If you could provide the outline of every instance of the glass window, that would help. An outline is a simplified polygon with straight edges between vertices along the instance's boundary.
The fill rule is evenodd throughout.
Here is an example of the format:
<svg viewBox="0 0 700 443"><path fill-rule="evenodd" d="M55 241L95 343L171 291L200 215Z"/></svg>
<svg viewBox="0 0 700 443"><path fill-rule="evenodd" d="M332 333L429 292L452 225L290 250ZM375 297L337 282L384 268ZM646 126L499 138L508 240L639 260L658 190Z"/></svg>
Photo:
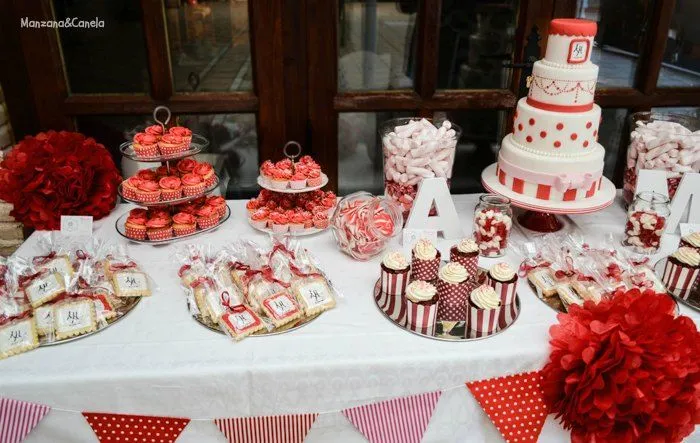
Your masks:
<svg viewBox="0 0 700 443"><path fill-rule="evenodd" d="M626 121L628 114L627 109L617 108L609 108L607 109L602 109L602 120L599 129L599 143L605 148L604 171L604 175L609 179L613 180L617 165L617 162L620 157L619 154L621 138L628 139L628 136L624 133L627 129Z"/></svg>
<svg viewBox="0 0 700 443"><path fill-rule="evenodd" d="M194 132L207 138L211 144L207 150L196 157L199 161L208 161L214 166L221 179L221 191L228 198L249 198L257 194L258 156L256 121L255 114L216 114L198 115L179 115L175 123L188 127ZM108 147L116 163L121 169L123 177L130 176L140 168L147 167L153 164L138 163L120 156L118 148L120 144L132 138L134 134L148 125L153 124L151 116L86 116L77 118L77 124L80 131Z"/></svg>
<svg viewBox="0 0 700 443"><path fill-rule="evenodd" d="M248 0L242 0L183 2L175 0L165 0L165 13L174 85L176 92L191 92L244 91L252 89L252 67L250 47L248 12Z"/></svg>
<svg viewBox="0 0 700 443"><path fill-rule="evenodd" d="M62 27L58 29L69 89L73 93L120 93L149 92L150 83L147 65L146 46L143 32L140 1L136 0L128 0L117 2L82 0L69 1L65 0L54 0L53 4L56 20L76 17L90 21L95 17L103 23L105 27L97 28Z"/></svg>
<svg viewBox="0 0 700 443"><path fill-rule="evenodd" d="M700 119L700 108L696 107L671 107L673 108L665 107L660 107L658 108L652 108L651 111L654 112L674 114L679 114L686 115Z"/></svg>
<svg viewBox="0 0 700 443"><path fill-rule="evenodd" d="M653 1L649 0L577 0L577 17L592 20L598 22L598 30L590 60L599 66L598 86L609 87L632 87L640 49L644 39L644 32L649 26L649 22Z"/></svg>
<svg viewBox="0 0 700 443"><path fill-rule="evenodd" d="M515 27L518 8L518 0L506 0L495 2L486 2L459 0L443 0L442 4L438 54L438 89L493 89L508 88L512 71L509 66L513 60Z"/></svg>
<svg viewBox="0 0 700 443"><path fill-rule="evenodd" d="M700 86L700 28L697 24L697 18L700 14L700 3L696 0L676 0L674 12L667 39L663 62L658 82L658 86L691 87Z"/></svg>
<svg viewBox="0 0 700 443"><path fill-rule="evenodd" d="M339 91L362 90L408 89L412 87L415 69L416 23L418 0L405 0L394 2L371 0L339 0L339 12L338 40L339 50L338 73Z"/></svg>

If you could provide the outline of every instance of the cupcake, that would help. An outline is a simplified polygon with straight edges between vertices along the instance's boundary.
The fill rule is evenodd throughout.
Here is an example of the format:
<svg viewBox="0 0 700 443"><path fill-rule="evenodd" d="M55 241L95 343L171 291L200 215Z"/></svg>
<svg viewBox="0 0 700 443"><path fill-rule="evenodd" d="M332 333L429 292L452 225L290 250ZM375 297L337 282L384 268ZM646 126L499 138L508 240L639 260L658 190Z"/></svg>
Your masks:
<svg viewBox="0 0 700 443"><path fill-rule="evenodd" d="M468 338L477 338L487 336L499 331L502 326L500 320L502 308L499 296L492 287L484 284L474 289L469 296L469 302L467 306L468 311L466 333Z"/></svg>
<svg viewBox="0 0 700 443"><path fill-rule="evenodd" d="M158 145L160 150L163 155L171 155L179 153L185 151L187 149L183 140L180 136L170 134L166 134L159 140Z"/></svg>
<svg viewBox="0 0 700 443"><path fill-rule="evenodd" d="M197 220L193 215L183 212L177 212L172 218L173 225L172 223L173 232L175 236L180 236L192 234L196 231L196 224Z"/></svg>
<svg viewBox="0 0 700 443"><path fill-rule="evenodd" d="M224 217L226 213L227 205L226 200L221 196L211 196L206 199L206 204L213 207L216 210L220 217Z"/></svg>
<svg viewBox="0 0 700 443"><path fill-rule="evenodd" d="M682 247L668 257L664 270L662 280L670 293L687 300L691 293L695 283L696 283L700 274L700 252L690 247Z"/></svg>
<svg viewBox="0 0 700 443"><path fill-rule="evenodd" d="M158 180L164 177L166 177L171 175L176 176L178 175L176 170L171 171L167 165L163 165L158 167L155 169L155 175Z"/></svg>
<svg viewBox="0 0 700 443"><path fill-rule="evenodd" d="M269 224L274 233L284 233L288 231L289 227L289 220L286 214L278 212L274 212L269 215Z"/></svg>
<svg viewBox="0 0 700 443"><path fill-rule="evenodd" d="M682 237L679 247L689 247L694 249L700 253L700 231L697 231Z"/></svg>
<svg viewBox="0 0 700 443"><path fill-rule="evenodd" d="M389 295L398 296L403 296L409 279L410 271L410 267L408 262L401 252L390 252L384 256L381 265L381 290Z"/></svg>
<svg viewBox="0 0 700 443"><path fill-rule="evenodd" d="M272 176L269 182L270 187L277 190L283 190L288 187L289 181L292 176L291 170L285 170L276 168L270 172L272 172Z"/></svg>
<svg viewBox="0 0 700 443"><path fill-rule="evenodd" d="M157 181L158 177L155 171L150 169L142 169L137 172L137 177L142 180L151 181Z"/></svg>
<svg viewBox="0 0 700 443"><path fill-rule="evenodd" d="M133 137L132 147L137 157L144 158L155 157L159 155L158 139L156 136L144 133L138 133Z"/></svg>
<svg viewBox="0 0 700 443"><path fill-rule="evenodd" d="M151 135L155 137L158 141L164 134L164 128L162 125L156 124L158 125L152 125L148 127L144 130L145 134Z"/></svg>
<svg viewBox="0 0 700 443"><path fill-rule="evenodd" d="M313 218L313 224L315 228L320 229L325 229L329 226L330 222L330 221L327 214L324 210L323 212L318 212L314 213Z"/></svg>
<svg viewBox="0 0 700 443"><path fill-rule="evenodd" d="M147 228L146 224L148 220L147 211L141 208L137 208L130 211L129 215L125 223L125 233L127 237L137 240L145 240L146 236Z"/></svg>
<svg viewBox="0 0 700 443"><path fill-rule="evenodd" d="M289 228L290 232L300 232L304 230L305 219L303 214L300 212L295 212L289 219Z"/></svg>
<svg viewBox="0 0 700 443"><path fill-rule="evenodd" d="M258 209L250 215L250 222L255 228L259 229L263 229L267 228L269 214L270 214L269 210L265 208L260 208L262 209Z"/></svg>
<svg viewBox="0 0 700 443"><path fill-rule="evenodd" d="M450 261L459 263L466 268L470 276L476 276L478 269L478 264L479 250L478 245L473 238L465 238L455 245L450 250Z"/></svg>
<svg viewBox="0 0 700 443"><path fill-rule="evenodd" d="M417 241L412 250L412 260L411 264L412 274L412 279L417 280L431 281L436 279L437 277L440 265L440 253L430 241L426 239L421 239Z"/></svg>
<svg viewBox="0 0 700 443"><path fill-rule="evenodd" d="M309 229L314 228L314 225L313 216L312 212L304 210L303 212L302 210L302 214L304 218L304 229Z"/></svg>
<svg viewBox="0 0 700 443"><path fill-rule="evenodd" d="M249 214L250 215L251 215L261 207L260 201L255 198L253 198L246 202L246 208Z"/></svg>
<svg viewBox="0 0 700 443"><path fill-rule="evenodd" d="M181 179L174 176L162 177L158 182L161 190L161 197L163 201L175 200L182 196L182 190Z"/></svg>
<svg viewBox="0 0 700 443"><path fill-rule="evenodd" d="M291 176L289 184L291 189L295 189L297 190L304 189L306 186L307 180L306 176L303 172L297 171Z"/></svg>
<svg viewBox="0 0 700 443"><path fill-rule="evenodd" d="M307 174L307 186L311 187L320 186L322 183L322 178L320 169L310 169Z"/></svg>
<svg viewBox="0 0 700 443"><path fill-rule="evenodd" d="M172 238L173 232L172 224L170 217L158 215L148 220L146 224L147 230L147 235L149 240L157 241Z"/></svg>
<svg viewBox="0 0 700 443"><path fill-rule="evenodd" d="M183 188L183 192L184 196L194 196L203 193L205 189L205 185L202 179L199 175L193 173L189 173L184 175L181 179L182 184Z"/></svg>
<svg viewBox="0 0 700 443"><path fill-rule="evenodd" d="M132 176L122 182L122 196L126 199L133 200L137 200L137 194L138 186L142 180L137 176Z"/></svg>
<svg viewBox="0 0 700 443"><path fill-rule="evenodd" d="M185 149L186 150L190 148L190 144L192 139L192 131L187 128L179 126L174 126L169 129L168 133L177 136L181 137L184 143Z"/></svg>
<svg viewBox="0 0 700 443"><path fill-rule="evenodd" d="M409 330L431 336L435 335L435 326L437 317L438 303L437 289L434 285L428 282L420 280L415 280L406 287L405 295L407 316L406 325Z"/></svg>
<svg viewBox="0 0 700 443"><path fill-rule="evenodd" d="M179 161L177 164L176 168L180 174L180 175L184 175L193 172L195 168L198 164L195 160L190 158L186 158Z"/></svg>
<svg viewBox="0 0 700 443"><path fill-rule="evenodd" d="M336 197L324 197L321 201L321 206L326 212L329 217L331 217L335 208L336 201Z"/></svg>
<svg viewBox="0 0 700 443"><path fill-rule="evenodd" d="M206 187L213 185L216 180L216 178L213 167L208 163L200 163L195 167L193 172L201 177L204 182Z"/></svg>
<svg viewBox="0 0 700 443"><path fill-rule="evenodd" d="M220 217L216 209L208 205L204 205L196 211L197 224L200 229L207 229L212 227L216 225L220 219Z"/></svg>
<svg viewBox="0 0 700 443"><path fill-rule="evenodd" d="M142 180L138 185L136 192L136 200L143 203L152 203L160 201L161 195L161 191L159 186L157 182L148 180Z"/></svg>
<svg viewBox="0 0 700 443"><path fill-rule="evenodd" d="M188 202L176 206L177 212L184 212L192 215L196 215L196 212L200 205L197 204L193 202Z"/></svg>
<svg viewBox="0 0 700 443"><path fill-rule="evenodd" d="M461 264L454 262L449 262L438 271L437 289L441 302L438 308L438 320L455 321L464 321L466 318L466 305L469 292L469 285L467 284L468 274L465 268Z"/></svg>
<svg viewBox="0 0 700 443"><path fill-rule="evenodd" d="M516 273L507 263L503 263L498 263L491 267L487 274L487 279L486 283L493 288L500 297L501 305L507 305L514 303L518 278Z"/></svg>

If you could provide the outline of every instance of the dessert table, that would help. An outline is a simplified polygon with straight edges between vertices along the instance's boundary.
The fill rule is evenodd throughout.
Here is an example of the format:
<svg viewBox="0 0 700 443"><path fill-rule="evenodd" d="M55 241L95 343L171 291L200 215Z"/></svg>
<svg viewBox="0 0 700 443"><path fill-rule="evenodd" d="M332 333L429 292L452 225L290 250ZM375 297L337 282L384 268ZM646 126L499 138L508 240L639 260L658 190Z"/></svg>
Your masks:
<svg viewBox="0 0 700 443"><path fill-rule="evenodd" d="M548 354L548 329L555 321L556 313L538 299L523 279L520 283L521 315L512 327L500 334L484 340L454 343L425 339L398 329L377 310L371 293L380 271L380 256L368 262L357 262L339 252L330 232L300 239L318 259L334 284L343 293L337 307L301 329L275 336L249 338L237 343L200 325L191 318L176 273L179 266L174 257L176 249L187 241L161 246L129 244L129 252L159 284L154 296L144 300L127 318L100 333L74 342L40 349L0 361L0 395L48 405L54 408L29 436L25 442L62 442L93 441L93 432L78 411L109 412L203 418L322 412L305 441L361 442L365 440L337 410L373 401L449 388L440 398L423 442L502 441L499 433L464 386L463 382L542 368ZM244 201L229 201L233 216L218 229L193 240L218 246L241 237L264 242L267 236L252 229L245 219ZM594 214L570 217L589 242L607 232L622 234L625 215L620 198L610 208ZM226 442L224 437L210 420L192 420L177 442ZM94 235L102 240L127 243L115 230L115 220L132 207L122 204L107 218L95 223ZM458 195L453 197L467 234L471 231L471 217L479 195ZM569 435L549 416L539 441L569 441ZM38 252L36 233L16 253L21 256L32 256ZM661 252L668 255L678 244L678 236L665 235ZM681 304L680 311L700 323L700 315ZM443 254L455 242L439 239L438 245ZM512 252L504 260L516 267L521 259ZM523 231L513 230L513 241L523 241ZM491 265L497 259L481 259L481 266Z"/></svg>

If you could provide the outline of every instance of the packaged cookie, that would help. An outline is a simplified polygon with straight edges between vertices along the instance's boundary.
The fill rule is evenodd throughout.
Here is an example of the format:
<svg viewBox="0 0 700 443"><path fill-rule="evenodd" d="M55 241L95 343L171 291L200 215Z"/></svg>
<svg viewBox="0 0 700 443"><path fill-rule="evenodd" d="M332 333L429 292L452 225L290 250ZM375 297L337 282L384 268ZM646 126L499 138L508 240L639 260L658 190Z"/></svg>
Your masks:
<svg viewBox="0 0 700 443"><path fill-rule="evenodd" d="M39 346L38 336L35 323L34 318L27 313L17 317L0 317L0 359L2 359L31 350Z"/></svg>
<svg viewBox="0 0 700 443"><path fill-rule="evenodd" d="M264 330L266 326L261 318L248 306L242 304L228 308L224 314L219 319L219 324L230 337L238 341L258 331Z"/></svg>
<svg viewBox="0 0 700 443"><path fill-rule="evenodd" d="M262 306L262 301L267 298L272 296L287 289L288 285L274 277L270 268L266 266L263 270L248 271L254 275L250 278L247 286L246 299L249 305L258 313L263 313Z"/></svg>
<svg viewBox="0 0 700 443"><path fill-rule="evenodd" d="M70 257L67 253L57 253L54 251L47 255L34 257L32 262L38 272L45 270L51 273L55 273L63 277L67 288L73 280L75 273Z"/></svg>
<svg viewBox="0 0 700 443"><path fill-rule="evenodd" d="M44 270L30 275L24 275L19 278L19 285L32 307L36 308L52 300L65 292L66 288L64 279L60 274L49 272L48 270Z"/></svg>
<svg viewBox="0 0 700 443"><path fill-rule="evenodd" d="M556 285L556 291L565 309L568 311L568 309L571 304L575 304L581 306L583 305L584 299L578 295L568 283L563 284Z"/></svg>
<svg viewBox="0 0 700 443"><path fill-rule="evenodd" d="M200 276L198 279L191 283L190 288L191 298L188 302L190 306L190 311L192 315L200 315L204 318L216 323L220 314L218 315L210 313L207 300L210 299L219 297L220 292L216 283L213 278L205 276Z"/></svg>
<svg viewBox="0 0 700 443"><path fill-rule="evenodd" d="M273 324L276 327L280 327L296 320L302 317L302 312L293 296L285 291L275 294L262 300L261 305L263 311Z"/></svg>
<svg viewBox="0 0 700 443"><path fill-rule="evenodd" d="M74 298L70 297L55 304L53 312L54 326L54 335L56 340L61 340L67 338L77 336L97 330L97 322L94 302L91 298L83 297Z"/></svg>
<svg viewBox="0 0 700 443"><path fill-rule="evenodd" d="M150 296L152 293L150 288L148 276L144 272L133 270L121 270L112 273L112 283L116 297L141 297Z"/></svg>
<svg viewBox="0 0 700 443"><path fill-rule="evenodd" d="M526 275L528 279L543 296L550 297L557 295L556 288L557 283L550 268L538 268L531 271Z"/></svg>
<svg viewBox="0 0 700 443"><path fill-rule="evenodd" d="M311 316L333 308L336 304L335 298L331 289L324 277L319 275L296 279L292 284L291 290L306 316Z"/></svg>
<svg viewBox="0 0 700 443"><path fill-rule="evenodd" d="M34 309L33 314L35 321L37 332L39 336L52 336L54 333L54 327L53 312L54 306L51 302L38 307Z"/></svg>

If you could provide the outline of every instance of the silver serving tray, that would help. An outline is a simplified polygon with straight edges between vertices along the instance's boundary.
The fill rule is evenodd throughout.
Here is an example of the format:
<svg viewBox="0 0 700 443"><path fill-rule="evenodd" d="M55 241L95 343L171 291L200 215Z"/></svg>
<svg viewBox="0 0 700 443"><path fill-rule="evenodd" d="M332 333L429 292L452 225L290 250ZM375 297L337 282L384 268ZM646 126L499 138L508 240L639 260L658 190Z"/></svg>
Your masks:
<svg viewBox="0 0 700 443"><path fill-rule="evenodd" d="M133 148L131 141L122 143L119 148L122 155L135 161L144 162L160 162L171 161L189 157L198 154L208 147L209 142L205 137L193 133L190 147L188 150L169 155L160 155L153 157L142 157L137 155Z"/></svg>
<svg viewBox="0 0 700 443"><path fill-rule="evenodd" d="M118 218L115 224L116 230L120 235L128 240L136 243L154 245L158 245L167 244L186 239L211 231L215 230L229 219L231 215L231 209L227 206L225 215L220 219L218 224L206 229L199 229L192 234L180 236L173 236L172 238L163 240L136 240L126 236L125 229L125 224L127 217L128 219L129 212L127 212Z"/></svg>
<svg viewBox="0 0 700 443"><path fill-rule="evenodd" d="M215 182L209 186L202 192L193 196L184 196L177 199L164 201L152 202L149 203L131 199L124 197L122 190L122 183L119 184L118 189L118 194L124 201L145 207L158 207L175 205L188 202L209 194L217 189L219 185L219 180L217 175Z"/></svg>

